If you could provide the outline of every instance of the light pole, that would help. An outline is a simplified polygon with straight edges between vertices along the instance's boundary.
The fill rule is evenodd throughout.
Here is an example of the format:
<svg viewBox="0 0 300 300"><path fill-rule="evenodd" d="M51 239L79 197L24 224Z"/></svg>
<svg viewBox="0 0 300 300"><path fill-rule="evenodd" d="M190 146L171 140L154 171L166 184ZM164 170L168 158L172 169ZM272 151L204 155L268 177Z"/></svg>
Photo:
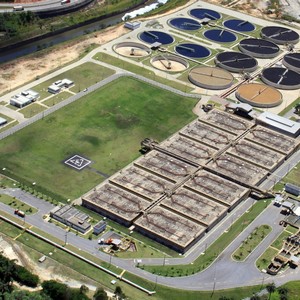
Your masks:
<svg viewBox="0 0 300 300"><path fill-rule="evenodd" d="M65 236L65 245L64 246L68 245L67 244L68 235L68 231L66 231Z"/></svg>

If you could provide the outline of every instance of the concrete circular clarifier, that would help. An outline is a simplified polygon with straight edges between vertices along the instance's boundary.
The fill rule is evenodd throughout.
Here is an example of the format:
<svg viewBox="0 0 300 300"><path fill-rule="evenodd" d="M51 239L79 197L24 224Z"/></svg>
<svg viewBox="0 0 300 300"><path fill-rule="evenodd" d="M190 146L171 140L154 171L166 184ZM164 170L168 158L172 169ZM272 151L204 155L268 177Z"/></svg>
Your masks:
<svg viewBox="0 0 300 300"><path fill-rule="evenodd" d="M242 40L239 44L239 48L243 53L259 58L272 58L278 55L279 51L280 51L279 46L272 42L264 39L249 38Z"/></svg>
<svg viewBox="0 0 300 300"><path fill-rule="evenodd" d="M231 73L227 71L220 68L214 67L195 67L190 71L189 76L189 80L194 84L197 86L207 89L214 90L220 90L228 88L233 84L234 78Z"/></svg>
<svg viewBox="0 0 300 300"><path fill-rule="evenodd" d="M299 41L299 34L295 31L291 29L283 27L277 26L268 26L261 29L261 34L262 38L266 39L277 44L283 44L281 45L288 44L297 44Z"/></svg>
<svg viewBox="0 0 300 300"><path fill-rule="evenodd" d="M201 28L201 24L197 21L193 19L189 18L176 18L168 20L169 25L177 29L191 31L197 30Z"/></svg>
<svg viewBox="0 0 300 300"><path fill-rule="evenodd" d="M249 55L243 53L230 51L228 52L222 52L216 55L215 58L215 62L216 66L223 68L231 72L241 73L242 72L252 72L256 69L258 64L257 60Z"/></svg>
<svg viewBox="0 0 300 300"><path fill-rule="evenodd" d="M221 14L216 11L210 9L202 8L197 8L189 11L189 14L194 17L198 19L203 19L207 18L211 20L217 20L221 18Z"/></svg>
<svg viewBox="0 0 300 300"><path fill-rule="evenodd" d="M262 81L271 86L281 89L287 90L291 90L300 89L300 74L292 70L286 69L287 68L275 67L270 67L272 68L267 68L262 71L261 76Z"/></svg>
<svg viewBox="0 0 300 300"><path fill-rule="evenodd" d="M139 34L139 38L143 41L147 43L152 44L157 42L162 44L165 45L170 44L174 42L174 38L170 34L160 31L156 31L151 30L147 31L144 31Z"/></svg>
<svg viewBox="0 0 300 300"><path fill-rule="evenodd" d="M247 21L243 20L235 19L231 19L229 20L228 20L223 23L225 27L226 27L232 30L240 32L249 32L254 30L255 28L255 26L251 23Z"/></svg>
<svg viewBox="0 0 300 300"><path fill-rule="evenodd" d="M140 43L132 42L123 42L114 45L113 48L114 51L119 54L126 57L145 57L151 54L151 49L144 45Z"/></svg>
<svg viewBox="0 0 300 300"><path fill-rule="evenodd" d="M277 106L282 103L282 94L276 89L267 85L258 83L251 83L247 84L244 84L239 87L235 93L236 97L239 101L247 103L255 107L265 108L269 108Z"/></svg>
<svg viewBox="0 0 300 300"><path fill-rule="evenodd" d="M237 36L233 33L229 31L222 29L212 29L204 32L204 35L206 38L215 42L224 43L229 43L234 41L237 40Z"/></svg>
<svg viewBox="0 0 300 300"><path fill-rule="evenodd" d="M287 68L299 73L300 73L300 53L289 53L285 55L283 59L283 65L287 67Z"/></svg>
<svg viewBox="0 0 300 300"><path fill-rule="evenodd" d="M207 57L211 55L211 51L207 48L203 46L197 44L189 43L181 43L183 44L176 45L175 50L177 53L186 57L193 58L203 58Z"/></svg>
<svg viewBox="0 0 300 300"><path fill-rule="evenodd" d="M153 66L158 69L163 71L172 72L178 72L186 70L189 66L188 62L182 58L179 57L174 55L167 54L165 55L161 54L152 58L150 61Z"/></svg>

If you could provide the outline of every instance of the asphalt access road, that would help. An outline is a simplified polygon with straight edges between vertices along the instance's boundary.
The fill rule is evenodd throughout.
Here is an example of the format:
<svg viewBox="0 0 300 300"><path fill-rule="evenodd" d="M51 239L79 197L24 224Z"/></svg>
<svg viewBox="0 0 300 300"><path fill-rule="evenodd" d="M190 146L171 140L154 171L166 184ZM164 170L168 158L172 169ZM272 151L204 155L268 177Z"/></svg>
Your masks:
<svg viewBox="0 0 300 300"><path fill-rule="evenodd" d="M120 268L120 273L124 269L139 276L160 284L183 289L192 290L204 290L221 289L272 282L274 282L279 285L291 280L299 280L299 270L288 270L283 274L274 277L260 272L255 266L255 261L283 230L278 224L282 217L278 208L271 205L246 228L241 233L226 249L220 249L221 253L216 262L207 269L194 275L185 277L166 277L154 275L135 267L136 260L132 259L121 259L113 257L99 251L96 240L90 241L74 234L70 232L68 233L61 228L45 221L42 217L45 213L49 212L53 207L50 203L40 200L17 189L7 189L1 191L17 198L39 209L38 213L26 217L26 222L64 241L67 239L67 242L78 248L90 253L105 261L112 263ZM199 253L203 252L205 247L210 245L218 236L222 234L243 211L249 209L255 201L249 198L229 215L213 230L202 240L185 256L181 258L165 258L165 264L182 264L191 263ZM272 231L266 238L250 255L245 262L236 262L231 259L231 254L249 234L253 229L262 224L267 224L272 226ZM278 169L278 174L284 174L294 165L300 160L300 151L297 151L283 166ZM142 264L151 263L163 265L164 259L142 259ZM8 213L13 214L13 208L0 203L0 208ZM271 179L266 185L274 184Z"/></svg>

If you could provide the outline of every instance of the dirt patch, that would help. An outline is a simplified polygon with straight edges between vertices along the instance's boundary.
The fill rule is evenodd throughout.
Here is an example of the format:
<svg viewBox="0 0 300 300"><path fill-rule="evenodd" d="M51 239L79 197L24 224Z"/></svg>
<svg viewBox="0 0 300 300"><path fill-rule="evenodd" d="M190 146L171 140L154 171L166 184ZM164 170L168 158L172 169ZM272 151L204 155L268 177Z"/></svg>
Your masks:
<svg viewBox="0 0 300 300"><path fill-rule="evenodd" d="M40 76L60 67L77 59L93 45L102 45L128 32L129 31L121 25L101 32L89 35L86 39L79 41L74 41L48 50L44 52L37 52L36 54L29 57L25 57L0 65L0 88L2 93L6 92L33 80Z"/></svg>

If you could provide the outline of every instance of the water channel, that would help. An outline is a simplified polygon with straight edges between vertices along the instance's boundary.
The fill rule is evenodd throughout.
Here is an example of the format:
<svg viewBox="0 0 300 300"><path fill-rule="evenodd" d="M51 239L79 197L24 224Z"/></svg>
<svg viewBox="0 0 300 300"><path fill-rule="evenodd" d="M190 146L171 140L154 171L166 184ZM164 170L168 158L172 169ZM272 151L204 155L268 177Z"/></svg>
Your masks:
<svg viewBox="0 0 300 300"><path fill-rule="evenodd" d="M38 51L73 39L84 35L91 32L98 31L102 29L122 22L122 17L124 16L124 12L119 14L112 17L106 18L102 20L93 22L93 23L69 30L65 32L61 33L35 41L31 42L27 44L14 47L8 50L0 50L0 63L6 62ZM146 5L156 2L155 0L150 0L136 8L140 8Z"/></svg>

